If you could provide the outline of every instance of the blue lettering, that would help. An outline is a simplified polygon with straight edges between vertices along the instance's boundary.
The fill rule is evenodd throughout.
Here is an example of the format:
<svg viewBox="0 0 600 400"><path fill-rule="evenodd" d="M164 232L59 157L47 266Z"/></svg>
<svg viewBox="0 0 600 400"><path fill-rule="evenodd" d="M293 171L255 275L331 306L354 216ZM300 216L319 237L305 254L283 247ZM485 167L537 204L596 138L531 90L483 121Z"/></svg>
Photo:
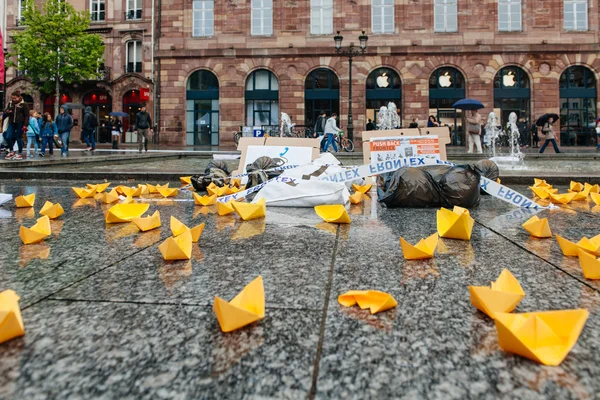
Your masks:
<svg viewBox="0 0 600 400"><path fill-rule="evenodd" d="M352 179L352 175L351 171L345 171L345 177L346 179L344 180L350 180Z"/></svg>
<svg viewBox="0 0 600 400"><path fill-rule="evenodd" d="M376 170L373 165L369 165L369 168L372 175L376 174Z"/></svg>
<svg viewBox="0 0 600 400"><path fill-rule="evenodd" d="M410 160L410 164L411 166L415 166L417 163L416 159L412 158Z"/></svg>
<svg viewBox="0 0 600 400"><path fill-rule="evenodd" d="M332 175L334 176L330 176L329 179L332 182L338 182L338 178L337 175Z"/></svg>
<svg viewBox="0 0 600 400"><path fill-rule="evenodd" d="M531 200L527 199L525 199L525 201L521 204L521 208L522 207L528 208L532 206L533 202ZM534 207L537 208L537 205Z"/></svg>
<svg viewBox="0 0 600 400"><path fill-rule="evenodd" d="M353 169L352 172L354 175L354 177L359 178L360 178L359 171L359 169L357 168L355 169Z"/></svg>
<svg viewBox="0 0 600 400"><path fill-rule="evenodd" d="M513 200L514 203L518 205L523 199L523 196L519 195L521 194L516 194L516 195Z"/></svg>
<svg viewBox="0 0 600 400"><path fill-rule="evenodd" d="M402 163L402 159L396 159L398 160L394 160L394 166L393 164L394 169L396 169L400 168Z"/></svg>
<svg viewBox="0 0 600 400"><path fill-rule="evenodd" d="M515 193L514 191L508 190L504 197L507 200L512 200L512 198Z"/></svg>
<svg viewBox="0 0 600 400"><path fill-rule="evenodd" d="M481 182L480 183L481 188L485 191L487 192L488 191L487 187L489 182L489 180L486 180L482 178Z"/></svg>
<svg viewBox="0 0 600 400"><path fill-rule="evenodd" d="M389 171L391 171L393 167L393 165L392 161L386 161L385 164L385 168Z"/></svg>
<svg viewBox="0 0 600 400"><path fill-rule="evenodd" d="M377 166L377 171L379 172L383 172L384 170L384 163L378 163Z"/></svg>
<svg viewBox="0 0 600 400"><path fill-rule="evenodd" d="M498 191L497 195L502 197L504 194L504 188L502 187L501 186L498 190Z"/></svg>
<svg viewBox="0 0 600 400"><path fill-rule="evenodd" d="M416 159L418 160L418 165L425 165L425 162L424 158L420 158Z"/></svg>

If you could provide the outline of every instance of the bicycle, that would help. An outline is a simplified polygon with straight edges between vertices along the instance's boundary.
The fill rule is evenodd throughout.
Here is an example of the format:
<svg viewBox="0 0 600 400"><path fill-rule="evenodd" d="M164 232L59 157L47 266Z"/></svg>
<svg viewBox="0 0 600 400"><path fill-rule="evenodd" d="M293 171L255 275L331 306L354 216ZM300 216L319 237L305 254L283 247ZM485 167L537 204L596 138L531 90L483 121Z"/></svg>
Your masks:
<svg viewBox="0 0 600 400"><path fill-rule="evenodd" d="M353 152L354 150L354 143L346 137L344 137L344 133L343 131L339 131L335 140L340 149L342 149L347 152Z"/></svg>

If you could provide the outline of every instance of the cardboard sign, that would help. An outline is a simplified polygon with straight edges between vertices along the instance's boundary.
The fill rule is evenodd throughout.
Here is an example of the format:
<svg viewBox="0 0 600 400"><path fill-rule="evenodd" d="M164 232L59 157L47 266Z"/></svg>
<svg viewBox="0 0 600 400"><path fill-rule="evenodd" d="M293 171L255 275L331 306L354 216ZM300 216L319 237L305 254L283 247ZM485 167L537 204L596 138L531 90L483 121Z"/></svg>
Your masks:
<svg viewBox="0 0 600 400"><path fill-rule="evenodd" d="M430 158L436 160L440 160L440 153L438 140L437 136L424 137L418 136L405 136L403 137L371 138L369 145L371 154L371 164L375 164L381 162L411 157L421 157Z"/></svg>

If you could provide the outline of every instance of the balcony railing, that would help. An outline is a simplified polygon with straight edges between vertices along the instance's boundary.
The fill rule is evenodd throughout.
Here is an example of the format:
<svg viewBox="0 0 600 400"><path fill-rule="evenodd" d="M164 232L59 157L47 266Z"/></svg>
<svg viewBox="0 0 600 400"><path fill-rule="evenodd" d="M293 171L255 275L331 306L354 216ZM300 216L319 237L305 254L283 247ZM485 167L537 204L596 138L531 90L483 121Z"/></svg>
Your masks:
<svg viewBox="0 0 600 400"><path fill-rule="evenodd" d="M127 64L124 69L128 73L141 73L142 71L142 62L138 62L134 63L127 63Z"/></svg>
<svg viewBox="0 0 600 400"><path fill-rule="evenodd" d="M99 11L95 12L92 12L91 15L91 21L94 22L104 22L105 20L105 11Z"/></svg>
<svg viewBox="0 0 600 400"><path fill-rule="evenodd" d="M18 70L17 68L16 73L16 77L24 77L28 75L28 71L24 70Z"/></svg>
<svg viewBox="0 0 600 400"><path fill-rule="evenodd" d="M142 19L142 9L137 9L139 10L129 10L124 13L125 19L126 20L138 20Z"/></svg>

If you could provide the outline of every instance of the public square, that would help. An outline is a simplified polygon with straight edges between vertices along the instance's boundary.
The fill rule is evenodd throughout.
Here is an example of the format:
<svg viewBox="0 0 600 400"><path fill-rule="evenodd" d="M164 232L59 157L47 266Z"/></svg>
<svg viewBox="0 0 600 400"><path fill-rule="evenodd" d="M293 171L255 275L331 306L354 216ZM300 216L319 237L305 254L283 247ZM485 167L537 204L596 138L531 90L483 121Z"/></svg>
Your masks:
<svg viewBox="0 0 600 400"><path fill-rule="evenodd" d="M70 188L93 181L11 179L1 181L0 192L14 195L36 193L35 215L30 209L16 209L13 201L1 207L0 229L4 250L0 256L0 287L14 289L19 295L26 335L0 345L0 399L88 398L107 399L292 398L394 398L463 399L467 398L594 399L600 391L600 283L584 278L577 258L564 257L555 239L534 239L520 225L534 214L487 195L470 211L476 222L470 242L441 238L433 260L405 261L399 243L400 235L412 243L436 232L436 209L387 209L379 204L373 191L365 202L349 207L350 225L326 224L312 209L267 207L266 218L243 222L233 215L217 216L215 206L195 206L190 192L181 191L175 200L152 198L148 215L159 209L163 227L142 234L133 224L106 224L103 218L109 206L93 199L78 199ZM559 367L545 366L499 349L494 322L470 303L468 285L489 285L507 267L527 293L515 312L585 308L590 314L578 342ZM215 295L229 300L259 274L265 282L266 318L231 333L222 333L212 308ZM571 240L598 234L600 208L588 200L537 213L548 218L553 232ZM174 216L189 226L207 223L190 261L165 262L157 246L170 235L168 217ZM44 201L61 202L66 213L52 222L52 237L39 244L23 245L18 236L19 225L32 226ZM341 306L336 299L345 291L375 289L391 294L399 305L379 314ZM506 183L509 187L530 196L527 185ZM130 180L122 183L132 186L147 182Z"/></svg>

